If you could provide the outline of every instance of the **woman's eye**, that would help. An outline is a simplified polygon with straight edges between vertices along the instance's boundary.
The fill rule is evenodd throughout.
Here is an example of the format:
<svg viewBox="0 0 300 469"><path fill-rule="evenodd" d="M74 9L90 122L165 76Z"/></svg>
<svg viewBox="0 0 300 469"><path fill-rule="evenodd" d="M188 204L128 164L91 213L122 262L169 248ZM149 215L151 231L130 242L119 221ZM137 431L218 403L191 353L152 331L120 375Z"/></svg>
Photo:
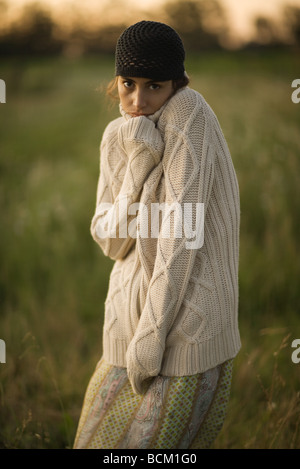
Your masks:
<svg viewBox="0 0 300 469"><path fill-rule="evenodd" d="M128 81L124 81L123 84L126 88L130 88L133 84L133 83Z"/></svg>
<svg viewBox="0 0 300 469"><path fill-rule="evenodd" d="M157 84L151 84L150 87L150 89L155 90L159 89L161 87Z"/></svg>

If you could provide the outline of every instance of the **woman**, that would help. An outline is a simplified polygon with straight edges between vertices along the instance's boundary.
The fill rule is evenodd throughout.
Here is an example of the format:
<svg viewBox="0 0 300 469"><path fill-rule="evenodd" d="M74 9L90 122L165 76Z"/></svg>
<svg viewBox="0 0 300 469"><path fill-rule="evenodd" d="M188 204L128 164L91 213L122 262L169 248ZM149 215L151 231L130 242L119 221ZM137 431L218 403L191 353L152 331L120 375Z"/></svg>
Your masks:
<svg viewBox="0 0 300 469"><path fill-rule="evenodd" d="M105 254L116 261L112 270L106 302L103 336L103 355L88 386L74 448L205 448L211 445L222 426L230 388L232 362L240 348L237 314L238 302L239 194L236 176L228 148L216 117L202 96L187 86L188 80L184 66L185 52L181 39L173 29L163 23L143 21L128 27L119 38L116 49L116 84L120 101L121 117L111 122L105 130L101 145L101 160L96 209L91 226L91 234Z"/></svg>

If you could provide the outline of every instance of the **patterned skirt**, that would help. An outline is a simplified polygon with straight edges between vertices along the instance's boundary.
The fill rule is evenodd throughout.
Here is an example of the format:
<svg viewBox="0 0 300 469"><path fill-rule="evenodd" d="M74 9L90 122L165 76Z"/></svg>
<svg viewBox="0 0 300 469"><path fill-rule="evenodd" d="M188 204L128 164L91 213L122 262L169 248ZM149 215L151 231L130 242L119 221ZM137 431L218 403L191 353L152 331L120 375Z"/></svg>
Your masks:
<svg viewBox="0 0 300 469"><path fill-rule="evenodd" d="M138 395L133 392L127 376L126 369L115 367L106 363L101 358L88 385L80 418L74 445L74 449L192 449L209 448L222 428L225 417L230 391L233 360L229 360L219 366L200 374L190 376L178 377L158 376L153 380L145 395Z"/></svg>

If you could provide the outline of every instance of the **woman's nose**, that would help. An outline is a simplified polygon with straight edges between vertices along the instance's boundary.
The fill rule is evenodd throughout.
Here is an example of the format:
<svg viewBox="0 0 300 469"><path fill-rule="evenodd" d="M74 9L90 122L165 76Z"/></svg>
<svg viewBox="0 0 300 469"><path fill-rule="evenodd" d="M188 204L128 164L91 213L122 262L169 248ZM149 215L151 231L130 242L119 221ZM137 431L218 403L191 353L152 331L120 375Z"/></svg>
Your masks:
<svg viewBox="0 0 300 469"><path fill-rule="evenodd" d="M134 96L133 103L137 110L141 110L146 107L146 100L145 93L143 90L139 89L138 88L135 92Z"/></svg>

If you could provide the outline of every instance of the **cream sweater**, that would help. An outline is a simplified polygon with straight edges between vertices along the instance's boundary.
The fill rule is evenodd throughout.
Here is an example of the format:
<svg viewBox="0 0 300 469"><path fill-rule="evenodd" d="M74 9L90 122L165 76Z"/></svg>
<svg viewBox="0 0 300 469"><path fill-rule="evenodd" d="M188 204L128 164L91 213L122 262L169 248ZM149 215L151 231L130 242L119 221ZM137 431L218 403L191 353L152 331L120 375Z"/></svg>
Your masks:
<svg viewBox="0 0 300 469"><path fill-rule="evenodd" d="M132 118L121 110L122 116L111 122L105 130L101 145L100 174L98 186L96 211L91 224L91 234L106 255L116 260L112 269L105 307L105 318L103 334L103 357L111 364L126 368L134 392L143 394L150 378L157 375L178 376L200 373L234 357L240 349L240 339L238 327L238 269L240 208L238 183L229 151L215 114L200 94L188 87L176 93L160 110L150 117L143 116ZM166 210L156 223L157 231L151 236L152 208L164 202L166 207L177 205L193 215L185 219ZM196 214L196 204L204 204L204 243L189 244L192 234L184 225L189 225L191 230L200 229Z"/></svg>

